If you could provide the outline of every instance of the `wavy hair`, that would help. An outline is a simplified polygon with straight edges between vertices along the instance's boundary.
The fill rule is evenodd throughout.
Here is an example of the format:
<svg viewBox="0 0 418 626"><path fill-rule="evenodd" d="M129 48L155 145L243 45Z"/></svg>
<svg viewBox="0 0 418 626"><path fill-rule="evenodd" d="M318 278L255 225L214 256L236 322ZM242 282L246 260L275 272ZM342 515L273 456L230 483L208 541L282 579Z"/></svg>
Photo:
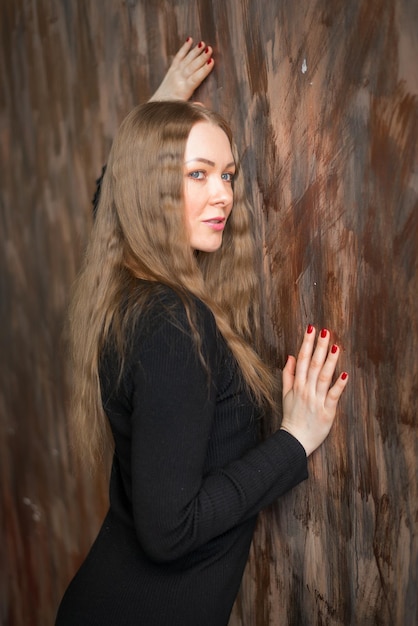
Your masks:
<svg viewBox="0 0 418 626"><path fill-rule="evenodd" d="M270 371L250 345L259 334L259 297L251 210L245 202L243 181L237 152L229 126L221 116L199 105L176 101L148 102L132 110L122 123L112 146L102 184L99 203L83 266L76 283L70 310L70 333L73 367L72 419L76 448L95 464L112 441L108 421L103 410L99 377L100 353L107 342L112 341L120 358L121 370L133 317L141 314L147 306L147 290L138 290L138 278L164 284L174 289L181 296L200 355L201 339L195 321L195 312L192 295L202 300L212 310L218 328L231 350L239 366L243 379L257 402L273 405L273 379ZM184 208L184 152L191 128L200 121L206 121L221 128L229 139L237 168L234 183L234 205L224 231L222 247L214 253L193 252L188 239Z"/></svg>

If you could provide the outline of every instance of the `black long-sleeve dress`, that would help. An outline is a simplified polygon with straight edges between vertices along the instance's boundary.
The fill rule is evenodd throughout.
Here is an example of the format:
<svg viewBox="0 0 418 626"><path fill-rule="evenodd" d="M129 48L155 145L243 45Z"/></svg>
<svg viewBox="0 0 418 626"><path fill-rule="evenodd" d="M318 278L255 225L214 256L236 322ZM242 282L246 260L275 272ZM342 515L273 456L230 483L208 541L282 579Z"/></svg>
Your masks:
<svg viewBox="0 0 418 626"><path fill-rule="evenodd" d="M102 395L115 440L115 452L110 483L110 507L99 534L86 559L65 593L58 612L56 626L226 626L248 556L257 513L307 476L306 454L299 442L287 432L279 431L261 443L257 439L258 411L245 389L231 353L217 330L213 315L202 302L197 302L198 326L202 336L202 352L209 367L205 369L198 355L182 301L171 289L160 286L155 289L151 311L136 324L131 350L125 363L123 380L118 386L116 361L108 349L101 368Z"/></svg>

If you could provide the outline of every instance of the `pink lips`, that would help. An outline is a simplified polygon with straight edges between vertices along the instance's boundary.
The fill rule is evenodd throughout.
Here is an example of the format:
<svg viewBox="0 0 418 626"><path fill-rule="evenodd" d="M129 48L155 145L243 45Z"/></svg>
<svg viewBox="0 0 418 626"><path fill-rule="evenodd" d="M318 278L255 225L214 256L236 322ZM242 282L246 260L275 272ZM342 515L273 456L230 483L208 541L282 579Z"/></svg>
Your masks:
<svg viewBox="0 0 418 626"><path fill-rule="evenodd" d="M205 220L204 223L208 225L211 228L216 231L221 231L224 229L225 225L225 218L221 217L223 218L214 218L209 220Z"/></svg>

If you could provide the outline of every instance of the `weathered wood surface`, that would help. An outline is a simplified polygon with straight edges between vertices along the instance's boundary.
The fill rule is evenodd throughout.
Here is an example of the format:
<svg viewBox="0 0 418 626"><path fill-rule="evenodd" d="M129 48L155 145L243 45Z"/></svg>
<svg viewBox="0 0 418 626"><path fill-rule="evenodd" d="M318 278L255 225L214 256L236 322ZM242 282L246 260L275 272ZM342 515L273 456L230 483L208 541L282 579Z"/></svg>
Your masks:
<svg viewBox="0 0 418 626"><path fill-rule="evenodd" d="M351 373L350 385L341 404L337 424L325 445L310 461L311 479L261 515L249 563L230 626L415 625L418 621L417 367L418 127L418 3L414 0L295 1L285 0L180 1L4 0L0 8L0 145L1 155L0 394L1 548L0 624L10 626L51 625L58 600L95 534L106 505L106 483L88 476L77 476L68 446L66 426L67 372L62 333L69 293L91 222L89 201L118 123L133 104L145 100L157 86L176 48L190 34L215 45L216 70L196 96L231 119L244 160L248 185L262 238L265 334L271 357L281 366L288 352L295 352L303 327L309 322L331 328L343 349L341 366Z"/></svg>

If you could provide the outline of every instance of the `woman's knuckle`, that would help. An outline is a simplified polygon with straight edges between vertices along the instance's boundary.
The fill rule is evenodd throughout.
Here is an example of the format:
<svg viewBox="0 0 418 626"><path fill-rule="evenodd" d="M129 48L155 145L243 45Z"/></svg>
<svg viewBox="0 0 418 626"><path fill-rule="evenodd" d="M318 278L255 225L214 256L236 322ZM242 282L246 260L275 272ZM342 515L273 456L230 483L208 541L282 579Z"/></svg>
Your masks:
<svg viewBox="0 0 418 626"><path fill-rule="evenodd" d="M318 377L318 380L320 383L329 384L330 380L330 378L328 374L324 372L321 372Z"/></svg>
<svg viewBox="0 0 418 626"><path fill-rule="evenodd" d="M314 369L318 369L322 367L322 360L321 360L317 358L312 358L311 363L311 367Z"/></svg>

